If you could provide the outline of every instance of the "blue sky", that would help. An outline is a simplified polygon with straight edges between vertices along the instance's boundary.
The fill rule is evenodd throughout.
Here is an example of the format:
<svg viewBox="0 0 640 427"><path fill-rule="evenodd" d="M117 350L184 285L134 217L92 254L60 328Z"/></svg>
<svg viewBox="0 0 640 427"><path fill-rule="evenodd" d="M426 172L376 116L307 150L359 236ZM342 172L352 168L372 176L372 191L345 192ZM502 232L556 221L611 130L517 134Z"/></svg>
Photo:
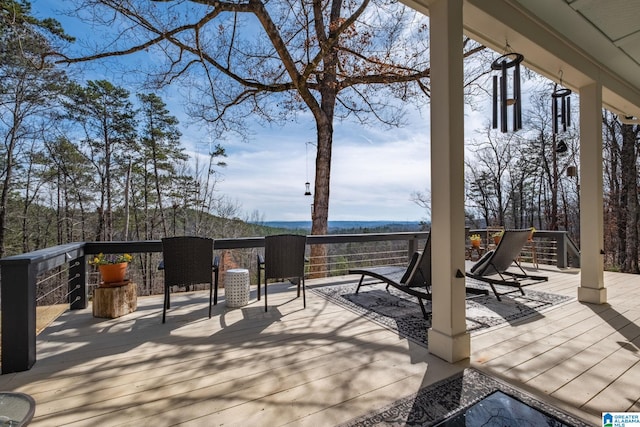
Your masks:
<svg viewBox="0 0 640 427"><path fill-rule="evenodd" d="M416 221L425 217L425 212L410 200L411 193L416 190L423 191L427 188L429 180L429 147L426 120L416 119L411 127L389 131L382 131L372 126L363 127L350 123L336 123L335 130L332 163L330 198L330 220L387 220ZM274 129L260 129L257 136L249 143L229 141L224 144L229 153L228 165L223 172L223 180L219 185L220 191L239 201L248 212L258 210L266 220L309 220L312 197L304 197L305 183L308 178L313 192L315 160L315 146L304 144L308 141L315 142L313 121L300 121L300 124Z"/></svg>
<svg viewBox="0 0 640 427"><path fill-rule="evenodd" d="M386 130L376 124L364 126L350 122L335 122L334 127L334 139L330 197L329 220L382 220L415 221L425 219L427 213L410 199L414 191L425 192L430 186L429 110L419 111L409 107L405 119L407 125L398 129ZM264 128L253 126L254 137L248 142L230 139L220 142L227 151L227 167L221 170L221 178L216 188L218 192L239 205L242 211L241 218L257 211L264 221L310 220L312 197L304 196L305 182L310 180L313 191L316 146L305 144L309 141L315 142L315 124L309 116L301 115L296 123L281 127ZM159 92L173 114L180 119L184 146L192 156L208 154L210 138L201 126L190 124L182 106L182 101L178 93L169 89L166 93ZM78 39L77 43L92 42L86 39L88 32L70 18L55 14L55 9L69 5L60 0L32 0L33 13L40 18L51 16L61 21L66 31ZM118 85L127 86L106 73L102 74L103 67L94 67L86 79L106 78ZM468 130L485 119L479 113L469 111L466 126Z"/></svg>

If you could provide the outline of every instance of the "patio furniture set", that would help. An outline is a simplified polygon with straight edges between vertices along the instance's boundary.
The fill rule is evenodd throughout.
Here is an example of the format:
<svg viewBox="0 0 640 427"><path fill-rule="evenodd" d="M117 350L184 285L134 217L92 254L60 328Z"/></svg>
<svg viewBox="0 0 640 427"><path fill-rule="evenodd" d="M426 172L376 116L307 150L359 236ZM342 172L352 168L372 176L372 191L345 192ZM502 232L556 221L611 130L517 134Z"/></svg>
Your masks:
<svg viewBox="0 0 640 427"><path fill-rule="evenodd" d="M531 232L528 228L523 230L505 230L495 249L485 252L466 274L468 277L488 284L499 302L502 295L518 291L524 296L524 291L522 287L526 281L532 282L547 281L548 277L528 274L522 267L519 258L521 252ZM423 251L417 252L413 255L407 267L376 267L353 269L349 270L350 274L361 274L356 293L358 293L365 277L370 277L387 284L387 288L391 286L417 298L423 314L426 319L428 315L423 300L431 300L431 240L429 234ZM488 290L467 286L465 291L472 296L488 294ZM495 285L517 288L507 292L499 292ZM514 264L518 268L517 272L510 270Z"/></svg>
<svg viewBox="0 0 640 427"><path fill-rule="evenodd" d="M162 239L163 259L158 268L164 271L165 279L162 323L166 323L166 313L170 306L170 293L173 286L188 286L198 284L209 284L209 318L218 301L219 257L213 255L213 238L182 236ZM545 281L547 277L528 274L521 266L519 256L530 235L530 229L518 230L505 230L495 249L484 252L465 275L470 278L487 283L499 301L503 295L518 291L524 296L523 281ZM257 299L261 299L261 289L264 281L264 292L265 312L268 311L268 281L290 279L297 285L297 298L302 294L304 308L306 303L304 275L306 236L286 234L265 237L264 256L259 254L257 261ZM413 254L407 266L384 266L350 269L348 274L360 274L360 278L355 293L360 291L366 277L373 278L397 289L417 298L425 319L429 316L424 304L424 300L431 300L431 239L429 234L424 249ZM250 291L249 270L240 268L227 270L225 277L225 300L228 307L241 307L248 304ZM466 291L469 296L489 294L487 289L467 285ZM496 285L516 288L512 291L499 291ZM510 271L514 265L519 271Z"/></svg>
<svg viewBox="0 0 640 427"><path fill-rule="evenodd" d="M159 269L164 270L165 279L164 284L163 324L166 320L166 313L170 306L170 291L173 286L187 286L205 283L209 284L209 319L212 312L212 306L218 303L219 257L213 257L213 239L200 237L181 236L162 239L163 251L163 260ZM264 276L264 290L265 312L268 311L267 292L267 283L271 279L297 278L297 296L299 297L302 288L303 304L306 308L304 272L306 236L289 234L282 235L266 236L264 256L258 255L258 275L257 298L261 300L261 276ZM240 307L248 304L250 288L249 272L246 268L230 269L225 272L225 300L228 307Z"/></svg>

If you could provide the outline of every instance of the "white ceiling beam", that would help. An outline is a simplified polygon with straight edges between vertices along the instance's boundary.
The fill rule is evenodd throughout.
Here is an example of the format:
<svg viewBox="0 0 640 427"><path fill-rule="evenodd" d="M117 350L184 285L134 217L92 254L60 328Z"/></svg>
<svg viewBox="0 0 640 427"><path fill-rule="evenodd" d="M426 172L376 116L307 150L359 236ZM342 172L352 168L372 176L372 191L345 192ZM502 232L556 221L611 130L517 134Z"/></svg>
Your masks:
<svg viewBox="0 0 640 427"><path fill-rule="evenodd" d="M603 101L606 107L629 116L640 116L640 65L616 45L573 8L587 7L591 0L580 0L569 3L565 0L464 0L464 25L466 34L497 52L502 52L508 42L512 50L524 54L526 66L538 73L554 81L558 81L559 70L563 75L563 85L575 91L593 81L601 81L603 88ZM429 0L401 0L410 6L428 14Z"/></svg>
<svg viewBox="0 0 640 427"><path fill-rule="evenodd" d="M603 0L575 0L567 3L573 8L573 9L578 10L582 8L587 7L597 2Z"/></svg>

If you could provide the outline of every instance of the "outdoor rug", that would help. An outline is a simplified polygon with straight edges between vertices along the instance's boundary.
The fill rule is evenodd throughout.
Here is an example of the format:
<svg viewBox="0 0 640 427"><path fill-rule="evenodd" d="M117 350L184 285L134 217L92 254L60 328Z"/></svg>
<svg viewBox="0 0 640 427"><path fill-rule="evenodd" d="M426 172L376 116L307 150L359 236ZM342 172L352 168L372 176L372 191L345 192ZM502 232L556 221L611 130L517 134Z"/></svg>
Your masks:
<svg viewBox="0 0 640 427"><path fill-rule="evenodd" d="M503 382L490 377L475 369L469 368L458 374L435 383L374 412L351 420L338 427L391 426L507 426L519 427L556 426L587 427L589 424Z"/></svg>
<svg viewBox="0 0 640 427"><path fill-rule="evenodd" d="M384 283L362 286L360 292L355 295L356 284L329 286L313 289L313 291L332 302L351 310L368 319L399 333L400 335L425 346L428 345L426 332L431 326L431 318L424 319L416 298L390 287L387 292ZM574 298L526 289L523 297L519 292L501 296L502 301L498 301L493 293L466 299L467 331L472 332L492 327L539 317L543 311L573 299ZM427 312L431 313L431 301L424 301ZM484 284L474 283L474 287L482 288Z"/></svg>

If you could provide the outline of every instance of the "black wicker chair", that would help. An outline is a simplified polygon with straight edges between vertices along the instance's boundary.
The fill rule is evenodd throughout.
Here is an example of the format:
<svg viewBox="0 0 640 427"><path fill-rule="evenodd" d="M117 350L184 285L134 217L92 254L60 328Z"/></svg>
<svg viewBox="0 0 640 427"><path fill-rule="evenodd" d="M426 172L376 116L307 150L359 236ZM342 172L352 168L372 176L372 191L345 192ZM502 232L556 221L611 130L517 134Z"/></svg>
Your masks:
<svg viewBox="0 0 640 427"><path fill-rule="evenodd" d="M166 310L170 308L170 287L175 285L185 286L208 283L210 288L209 303L209 319L212 313L212 299L214 305L217 304L219 263L219 257L213 257L213 239L198 237L181 236L181 237L162 238L163 252L163 259L158 269L164 270L164 297L162 322L165 323L166 317Z"/></svg>
<svg viewBox="0 0 640 427"><path fill-rule="evenodd" d="M264 259L259 257L258 262L258 298L260 294L260 271L264 271L264 285L265 313L268 309L267 300L267 284L270 279L274 279L297 278L297 297L300 297L300 290L302 286L303 305L306 309L305 283L304 278L305 258L306 236L298 235L283 234L283 235L265 236L265 250Z"/></svg>

